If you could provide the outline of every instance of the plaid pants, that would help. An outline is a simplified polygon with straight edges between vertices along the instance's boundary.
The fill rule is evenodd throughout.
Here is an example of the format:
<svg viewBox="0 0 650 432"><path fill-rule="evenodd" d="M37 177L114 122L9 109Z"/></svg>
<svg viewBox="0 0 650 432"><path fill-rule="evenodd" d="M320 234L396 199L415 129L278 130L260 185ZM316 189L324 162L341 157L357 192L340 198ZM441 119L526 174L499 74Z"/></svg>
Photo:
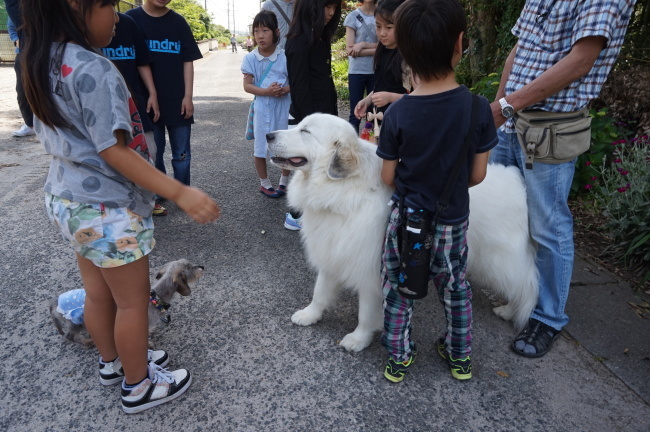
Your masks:
<svg viewBox="0 0 650 432"><path fill-rule="evenodd" d="M454 226L448 225L438 225L434 234L429 272L429 278L433 279L439 298L445 309L446 325L445 339L448 350L454 358L465 358L471 354L472 332L472 289L466 278L467 254L466 234L468 225L467 221L462 224ZM415 349L415 345L411 338L411 322L415 301L401 296L397 288L400 263L397 236L400 220L399 211L396 206L391 213L386 233L381 267L383 284L384 302L384 330L380 342L388 349L390 357L399 362L406 361Z"/></svg>

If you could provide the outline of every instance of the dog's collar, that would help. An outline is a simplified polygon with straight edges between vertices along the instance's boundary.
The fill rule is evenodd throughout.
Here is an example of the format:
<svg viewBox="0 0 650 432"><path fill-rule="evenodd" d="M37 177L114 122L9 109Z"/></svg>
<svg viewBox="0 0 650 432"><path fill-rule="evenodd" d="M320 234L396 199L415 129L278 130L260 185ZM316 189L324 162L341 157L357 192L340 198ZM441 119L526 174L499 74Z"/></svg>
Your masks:
<svg viewBox="0 0 650 432"><path fill-rule="evenodd" d="M164 323L169 323L171 318L167 312L171 305L163 302L158 298L155 291L150 291L150 303L165 316L161 316L161 321L166 322Z"/></svg>

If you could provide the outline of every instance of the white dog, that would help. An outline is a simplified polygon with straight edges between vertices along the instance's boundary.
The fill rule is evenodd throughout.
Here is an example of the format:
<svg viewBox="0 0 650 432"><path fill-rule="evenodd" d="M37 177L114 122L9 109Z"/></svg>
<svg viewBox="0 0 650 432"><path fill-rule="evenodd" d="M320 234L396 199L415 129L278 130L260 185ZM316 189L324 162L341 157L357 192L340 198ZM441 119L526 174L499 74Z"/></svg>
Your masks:
<svg viewBox="0 0 650 432"><path fill-rule="evenodd" d="M383 327L383 298L380 276L381 252L390 208L387 204L393 192L380 181L381 159L375 154L376 146L358 138L351 126L344 119L324 114L312 114L293 129L266 134L273 161L279 167L296 171L288 187L288 204L302 212L302 238L309 262L318 270L312 301L307 307L294 313L291 319L296 325L312 325L321 319L324 311L333 303L342 287L353 289L359 296L358 327L339 342L348 351L359 351L369 345L375 332ZM519 170L495 165L489 167L487 177L483 183L471 189L468 272L472 282L486 286L507 300L508 304L495 308L494 312L504 319L513 321L518 329L524 326L536 302L538 289L538 277L534 260L535 248L529 237L525 191Z"/></svg>

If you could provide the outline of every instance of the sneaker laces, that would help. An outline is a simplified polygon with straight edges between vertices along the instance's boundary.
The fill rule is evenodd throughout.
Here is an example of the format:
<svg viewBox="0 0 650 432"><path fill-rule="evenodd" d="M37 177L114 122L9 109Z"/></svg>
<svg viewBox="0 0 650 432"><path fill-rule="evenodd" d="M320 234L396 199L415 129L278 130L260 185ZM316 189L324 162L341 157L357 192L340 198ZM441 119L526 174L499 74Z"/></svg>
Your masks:
<svg viewBox="0 0 650 432"><path fill-rule="evenodd" d="M152 362L148 365L150 366L152 376L151 381L154 385L159 382L164 381L172 385L175 381L175 377L172 372L171 372L166 369L159 366Z"/></svg>

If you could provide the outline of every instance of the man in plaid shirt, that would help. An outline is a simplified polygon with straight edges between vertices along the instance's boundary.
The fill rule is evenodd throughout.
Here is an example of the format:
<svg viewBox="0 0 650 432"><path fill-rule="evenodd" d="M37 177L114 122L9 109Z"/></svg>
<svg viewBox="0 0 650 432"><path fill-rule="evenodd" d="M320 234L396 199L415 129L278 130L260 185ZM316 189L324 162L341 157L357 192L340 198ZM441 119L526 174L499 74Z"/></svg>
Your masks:
<svg viewBox="0 0 650 432"><path fill-rule="evenodd" d="M567 203L575 168L575 160L556 164L535 162L532 169L524 169L524 156L515 132L513 119L521 109L534 109L559 113L579 111L598 95L620 51L636 0L528 0L512 32L519 39L506 61L495 101L491 104L496 126L502 126L498 132L499 143L491 155L491 162L518 166L526 181L531 235L538 244L537 265L540 275L538 303L526 327L510 345L517 354L529 357L540 357L546 354L568 320L565 310L574 259L573 219Z"/></svg>

